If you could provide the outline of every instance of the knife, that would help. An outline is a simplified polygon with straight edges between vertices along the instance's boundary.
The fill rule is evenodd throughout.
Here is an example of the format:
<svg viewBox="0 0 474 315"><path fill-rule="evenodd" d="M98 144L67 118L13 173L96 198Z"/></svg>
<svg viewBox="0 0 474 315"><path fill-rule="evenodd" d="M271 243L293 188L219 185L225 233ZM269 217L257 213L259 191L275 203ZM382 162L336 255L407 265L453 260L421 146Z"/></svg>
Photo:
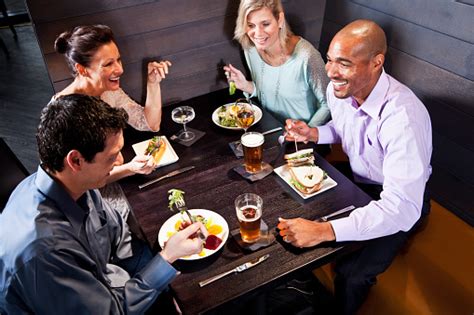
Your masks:
<svg viewBox="0 0 474 315"><path fill-rule="evenodd" d="M266 254L266 255L256 258L238 266L235 268L217 275L200 282L199 283L200 287L206 286L207 285L232 273L239 273L255 266L266 260L269 256L269 254Z"/></svg>
<svg viewBox="0 0 474 315"><path fill-rule="evenodd" d="M165 175L155 179L149 181L145 183L138 186L140 190L150 185L160 181L164 179L169 178L182 173L186 172L195 168L195 166L189 166L171 172Z"/></svg>
<svg viewBox="0 0 474 315"><path fill-rule="evenodd" d="M344 213L352 210L356 208L355 207L354 205L349 205L351 206L348 206L335 212L325 216L322 216L322 217L317 220L325 222L329 220L329 219L333 217Z"/></svg>

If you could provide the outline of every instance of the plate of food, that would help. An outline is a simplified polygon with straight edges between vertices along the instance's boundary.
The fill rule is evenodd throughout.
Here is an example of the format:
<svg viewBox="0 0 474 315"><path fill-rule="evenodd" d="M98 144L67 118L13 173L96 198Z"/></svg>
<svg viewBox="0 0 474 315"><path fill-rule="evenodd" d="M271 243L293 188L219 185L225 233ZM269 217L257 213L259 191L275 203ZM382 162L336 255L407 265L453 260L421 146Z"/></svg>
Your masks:
<svg viewBox="0 0 474 315"><path fill-rule="evenodd" d="M226 129L235 130L242 130L242 128L238 127L237 122L237 115L241 108L245 105L250 105L247 103L238 102L236 103L229 103L221 106L214 111L212 115L212 121L218 126ZM254 125L260 121L263 115L262 110L258 106L252 105L254 113L254 121L250 126Z"/></svg>
<svg viewBox="0 0 474 315"><path fill-rule="evenodd" d="M213 211L204 209L192 209L188 211L195 219L201 221L207 229L209 234L203 249L200 253L180 258L183 260L193 260L202 259L210 256L219 251L224 245L228 237L229 233L228 225L224 218L219 214ZM165 222L160 229L158 235L158 241L161 247L164 248L165 243L172 235L190 225L190 220L186 214L176 213Z"/></svg>
<svg viewBox="0 0 474 315"><path fill-rule="evenodd" d="M163 166L171 164L179 160L179 158L171 145L166 137L167 136L156 136L150 139L131 145L136 155L147 155L151 154L155 160L156 165L157 168Z"/></svg>
<svg viewBox="0 0 474 315"><path fill-rule="evenodd" d="M331 178L320 168L314 164L314 160L313 149L304 149L291 154L285 155L286 164L274 169L274 172L279 176L304 199L307 199L337 186L337 183Z"/></svg>

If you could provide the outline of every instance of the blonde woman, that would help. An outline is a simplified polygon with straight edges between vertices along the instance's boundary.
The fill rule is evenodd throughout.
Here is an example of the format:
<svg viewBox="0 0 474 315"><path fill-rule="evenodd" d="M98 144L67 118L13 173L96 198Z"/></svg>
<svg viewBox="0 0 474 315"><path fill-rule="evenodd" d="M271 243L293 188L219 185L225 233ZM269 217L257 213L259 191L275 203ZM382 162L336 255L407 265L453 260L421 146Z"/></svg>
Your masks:
<svg viewBox="0 0 474 315"><path fill-rule="evenodd" d="M247 97L258 97L261 104L279 120L283 123L287 117L304 121L311 126L324 125L330 118L330 113L326 101L326 88L329 82L324 67L324 63L319 52L306 40L292 33L285 19L285 15L280 0L242 0L240 4L234 37L241 45L244 51L247 64L251 72L252 80L248 81L240 70L230 65L224 67L228 80L233 81L238 89L242 90Z"/></svg>

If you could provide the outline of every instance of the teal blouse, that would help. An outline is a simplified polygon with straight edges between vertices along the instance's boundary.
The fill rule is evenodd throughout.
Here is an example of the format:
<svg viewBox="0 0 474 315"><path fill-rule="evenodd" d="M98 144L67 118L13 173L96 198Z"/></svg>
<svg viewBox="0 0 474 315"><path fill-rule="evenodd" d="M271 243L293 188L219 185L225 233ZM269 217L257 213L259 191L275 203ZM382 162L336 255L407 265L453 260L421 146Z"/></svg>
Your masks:
<svg viewBox="0 0 474 315"><path fill-rule="evenodd" d="M326 89L329 82L320 53L305 39L301 38L295 47L293 54L283 65L275 67L267 64L260 56L255 47L243 51L252 76L254 91L252 95L245 93L247 97L257 97L264 108L270 112L282 123L288 118L298 119L306 122L311 126L317 126L325 124L330 118L330 113L326 100Z"/></svg>

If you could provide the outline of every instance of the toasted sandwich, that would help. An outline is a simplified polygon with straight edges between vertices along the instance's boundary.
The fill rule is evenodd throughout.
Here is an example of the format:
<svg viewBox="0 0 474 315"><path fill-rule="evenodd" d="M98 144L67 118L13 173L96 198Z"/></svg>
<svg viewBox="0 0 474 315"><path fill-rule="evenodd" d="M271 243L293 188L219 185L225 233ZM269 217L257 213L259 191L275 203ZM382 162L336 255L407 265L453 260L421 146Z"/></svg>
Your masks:
<svg viewBox="0 0 474 315"><path fill-rule="evenodd" d="M314 165L314 157L313 150L311 147L310 149L306 149L300 150L290 154L286 154L284 157L289 167L307 165Z"/></svg>
<svg viewBox="0 0 474 315"><path fill-rule="evenodd" d="M324 171L320 168L316 166L298 166L294 167L289 167L289 173L291 174L291 178L290 182L293 186L304 194L310 194L315 192L319 190L322 186L325 175Z"/></svg>

